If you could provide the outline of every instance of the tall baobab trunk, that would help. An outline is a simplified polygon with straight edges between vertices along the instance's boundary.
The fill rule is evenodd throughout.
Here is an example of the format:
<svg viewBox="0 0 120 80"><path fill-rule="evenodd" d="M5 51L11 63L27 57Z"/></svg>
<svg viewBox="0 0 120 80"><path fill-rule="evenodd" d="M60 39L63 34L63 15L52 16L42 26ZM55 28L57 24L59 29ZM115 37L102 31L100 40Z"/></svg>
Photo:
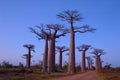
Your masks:
<svg viewBox="0 0 120 80"><path fill-rule="evenodd" d="M28 53L26 56L26 67L27 69L29 65L28 62L29 62L28 57Z"/></svg>
<svg viewBox="0 0 120 80"><path fill-rule="evenodd" d="M88 64L88 70L90 70L90 57L86 57Z"/></svg>
<svg viewBox="0 0 120 80"><path fill-rule="evenodd" d="M71 33L70 38L70 50L69 55L68 68L68 73L71 73L69 74L74 73L75 73L75 38L74 33L73 22L71 20L70 25L70 35Z"/></svg>
<svg viewBox="0 0 120 80"><path fill-rule="evenodd" d="M62 51L60 51L58 63L58 69L61 70L62 70Z"/></svg>
<svg viewBox="0 0 120 80"><path fill-rule="evenodd" d="M26 67L30 68L31 64L31 51L29 47L28 52L28 66Z"/></svg>
<svg viewBox="0 0 120 80"><path fill-rule="evenodd" d="M102 69L100 56L96 56L96 70L97 72L101 72Z"/></svg>
<svg viewBox="0 0 120 80"><path fill-rule="evenodd" d="M98 60L99 67L99 71L100 73L102 69L101 64L101 60L99 55Z"/></svg>
<svg viewBox="0 0 120 80"><path fill-rule="evenodd" d="M99 61L100 61L100 71L102 71L102 64L101 57Z"/></svg>
<svg viewBox="0 0 120 80"><path fill-rule="evenodd" d="M50 43L48 53L48 72L55 72L55 50L54 52L55 48L54 50L55 46L55 39L53 37L50 41Z"/></svg>
<svg viewBox="0 0 120 80"><path fill-rule="evenodd" d="M92 64L93 64L91 57L90 59L90 63L89 61L90 65L90 70L94 69L93 68Z"/></svg>
<svg viewBox="0 0 120 80"><path fill-rule="evenodd" d="M44 54L43 59L43 67L42 65L43 69L42 67L42 72L47 72L47 66L48 54L48 39L46 39L45 42Z"/></svg>
<svg viewBox="0 0 120 80"><path fill-rule="evenodd" d="M85 51L82 51L82 64L81 71L84 72L85 72L86 67L85 64Z"/></svg>
<svg viewBox="0 0 120 80"><path fill-rule="evenodd" d="M53 56L52 61L53 59L52 63L53 61L53 71L54 73L56 69L55 64L55 37L53 40Z"/></svg>
<svg viewBox="0 0 120 80"><path fill-rule="evenodd" d="M96 56L96 71L97 71L101 70L98 68L100 68L99 65L99 58L100 57Z"/></svg>
<svg viewBox="0 0 120 80"><path fill-rule="evenodd" d="M29 62L28 58L28 54L25 54L21 57L25 59L26 59L26 67L27 69L29 65L28 62Z"/></svg>

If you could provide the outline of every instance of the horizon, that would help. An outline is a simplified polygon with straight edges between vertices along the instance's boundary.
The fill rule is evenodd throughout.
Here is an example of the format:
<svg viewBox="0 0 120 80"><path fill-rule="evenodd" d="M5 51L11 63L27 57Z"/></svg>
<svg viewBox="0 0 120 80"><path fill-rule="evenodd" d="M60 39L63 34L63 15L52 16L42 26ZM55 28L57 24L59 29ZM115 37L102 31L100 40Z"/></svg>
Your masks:
<svg viewBox="0 0 120 80"><path fill-rule="evenodd" d="M81 34L77 33L75 37L75 42L76 47L81 45L84 44L88 44L95 48L104 49L107 54L101 56L102 60L104 61L103 66L107 63L112 64L111 66L114 67L120 67L120 62L119 64L120 58L119 59L120 53L120 36L119 38L120 30L119 24L120 20L120 15L119 17L120 11L119 12L120 6L120 1L114 0L108 1L110 0L103 0L99 1L95 0L88 1L90 0L81 1L83 0L76 1L72 0L68 0L64 1L64 0L59 1L51 0L52 1L46 0L42 1L38 0L30 0L32 1L26 0L17 1L15 0L1 0L0 3L0 24L1 28L0 35L1 38L0 43L0 63L3 61L8 61L13 64L18 65L20 61L21 62L25 65L25 60L20 57L24 54L27 53L27 49L26 49L22 46L25 44L31 44L35 45L35 47L36 53L32 54L33 55L32 62L33 64L38 63L39 60L42 60L43 55L42 54L44 50L44 40L38 40L35 35L30 32L29 27L33 27L37 25L44 24L54 24L59 23L64 25L69 28L69 24L66 22L59 19L57 19L56 14L57 14L65 10L77 10L81 15L84 19L81 21L74 24L76 26L81 26L86 24L90 25L90 27L98 29L93 33L87 33ZM69 39L70 37L68 33L65 37L60 37L62 38L58 39L56 44L57 46L64 45L68 47L69 49ZM81 52L76 51L76 63L80 65L81 59ZM63 55L63 63L69 59L67 58L66 53L64 54ZM58 60L58 54L56 54L56 64ZM93 56L92 54L89 54L89 50L86 54L88 57L88 55Z"/></svg>

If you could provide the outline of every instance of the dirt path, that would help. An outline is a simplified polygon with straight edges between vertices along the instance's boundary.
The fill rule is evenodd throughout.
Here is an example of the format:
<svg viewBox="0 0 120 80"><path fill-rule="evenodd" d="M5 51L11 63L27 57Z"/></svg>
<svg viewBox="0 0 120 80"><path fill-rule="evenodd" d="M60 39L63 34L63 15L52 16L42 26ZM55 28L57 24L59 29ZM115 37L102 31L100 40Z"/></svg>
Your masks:
<svg viewBox="0 0 120 80"><path fill-rule="evenodd" d="M62 77L51 79L48 80L103 80L102 77L101 77L94 71L90 71L88 72L79 74L65 77Z"/></svg>

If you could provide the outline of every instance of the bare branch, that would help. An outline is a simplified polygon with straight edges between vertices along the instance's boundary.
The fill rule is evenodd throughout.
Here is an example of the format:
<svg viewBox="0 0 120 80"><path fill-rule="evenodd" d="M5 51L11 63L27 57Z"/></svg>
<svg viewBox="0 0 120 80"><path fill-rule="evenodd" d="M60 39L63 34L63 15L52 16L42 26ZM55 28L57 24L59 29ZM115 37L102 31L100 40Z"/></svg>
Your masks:
<svg viewBox="0 0 120 80"><path fill-rule="evenodd" d="M56 46L56 51L58 52L62 51L60 52L63 52L70 50L66 47L64 46L59 47L61 46Z"/></svg>
<svg viewBox="0 0 120 80"><path fill-rule="evenodd" d="M106 54L106 51L105 53L103 49L96 49L96 48L90 53L96 55L96 56L100 56Z"/></svg>
<svg viewBox="0 0 120 80"><path fill-rule="evenodd" d="M84 44L82 45L77 47L78 51L84 51L88 50L91 46L92 45L88 45Z"/></svg>
<svg viewBox="0 0 120 80"><path fill-rule="evenodd" d="M27 44L23 45L23 47L27 47L26 48L31 50L31 51L35 52L34 47L35 49L35 46L31 44Z"/></svg>
<svg viewBox="0 0 120 80"><path fill-rule="evenodd" d="M34 29L30 27L29 29L30 29L32 33L36 34L38 39L41 40L39 39L44 39L45 37L43 34L38 32Z"/></svg>
<svg viewBox="0 0 120 80"><path fill-rule="evenodd" d="M89 32L93 32L97 29L93 28L89 28L91 27L89 25L85 25L83 26L74 28L74 32L84 33Z"/></svg>
<svg viewBox="0 0 120 80"><path fill-rule="evenodd" d="M40 30L38 31L36 30L30 27L31 28L29 28L32 33L36 34L38 39L41 40L42 39L46 39L46 37L49 41L49 37L51 33L49 29L48 30L47 25L42 24L39 26L34 26Z"/></svg>
<svg viewBox="0 0 120 80"><path fill-rule="evenodd" d="M66 21L67 19L68 22L73 21L71 22L77 21L81 21L79 20L83 19L80 15L77 10L65 10L67 11L63 11L62 13L57 14L57 17L64 21Z"/></svg>
<svg viewBox="0 0 120 80"><path fill-rule="evenodd" d="M70 32L69 29L65 28L67 29L62 29L64 30L60 32L62 33L58 35L56 35L56 38L58 38L62 36L66 36L64 35Z"/></svg>
<svg viewBox="0 0 120 80"><path fill-rule="evenodd" d="M60 25L60 24L47 24L47 27L51 34L51 36L53 34L55 38L58 38L62 36L65 36L65 34L67 34L69 31L68 29L65 29L63 25ZM59 31L59 32L58 32ZM57 34L58 33L58 34Z"/></svg>

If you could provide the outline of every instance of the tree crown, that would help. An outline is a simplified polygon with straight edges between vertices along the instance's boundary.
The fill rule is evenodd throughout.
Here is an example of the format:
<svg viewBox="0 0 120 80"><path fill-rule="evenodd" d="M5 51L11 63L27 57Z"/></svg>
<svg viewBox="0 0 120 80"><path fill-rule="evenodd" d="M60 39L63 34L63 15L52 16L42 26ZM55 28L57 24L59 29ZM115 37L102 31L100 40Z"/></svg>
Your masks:
<svg viewBox="0 0 120 80"><path fill-rule="evenodd" d="M64 21L66 21L70 23L70 22L81 21L79 20L83 19L80 15L77 10L66 10L62 12L58 14L57 13L57 17Z"/></svg>

